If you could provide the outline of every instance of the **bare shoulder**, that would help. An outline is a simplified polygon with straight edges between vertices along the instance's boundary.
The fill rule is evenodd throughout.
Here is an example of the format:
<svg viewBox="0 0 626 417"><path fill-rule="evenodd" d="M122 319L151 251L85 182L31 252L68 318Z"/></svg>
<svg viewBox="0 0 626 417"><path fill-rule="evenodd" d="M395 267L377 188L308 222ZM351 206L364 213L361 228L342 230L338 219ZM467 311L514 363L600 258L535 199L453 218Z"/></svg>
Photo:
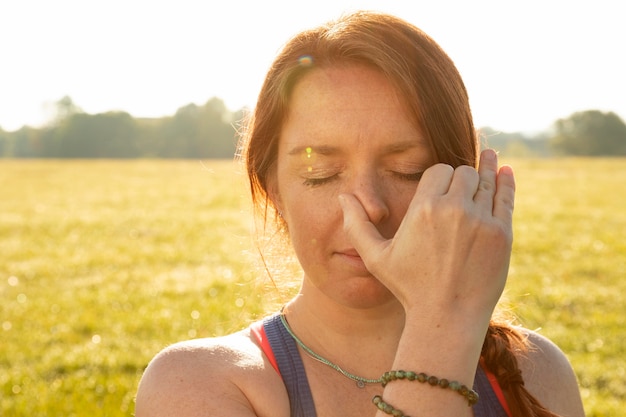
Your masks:
<svg viewBox="0 0 626 417"><path fill-rule="evenodd" d="M266 416L289 416L289 403L285 389L280 377L270 364L248 329L223 337L192 340L175 344L163 350L150 362L139 384L136 401L136 417L229 415L237 417Z"/></svg>
<svg viewBox="0 0 626 417"><path fill-rule="evenodd" d="M530 330L522 330L528 338L529 351L517 358L528 391L536 397L549 410L565 417L584 417L584 412L577 379L569 361L560 348L546 337Z"/></svg>

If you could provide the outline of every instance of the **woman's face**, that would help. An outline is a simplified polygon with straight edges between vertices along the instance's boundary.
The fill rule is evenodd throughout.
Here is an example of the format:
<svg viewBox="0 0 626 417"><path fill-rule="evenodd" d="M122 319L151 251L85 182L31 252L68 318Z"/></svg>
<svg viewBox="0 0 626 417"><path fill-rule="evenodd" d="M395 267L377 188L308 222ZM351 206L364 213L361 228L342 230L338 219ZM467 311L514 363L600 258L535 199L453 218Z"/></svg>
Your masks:
<svg viewBox="0 0 626 417"><path fill-rule="evenodd" d="M309 286L342 304L362 308L373 306L392 300L393 296L367 269L343 230L343 216L338 200L339 194L348 193L355 195L363 206L370 220L385 238L393 237L415 192L421 173L433 163L428 145L406 114L405 108L392 86L382 74L365 66L353 65L313 70L299 81L292 93L291 105L280 134L276 173L270 194L287 224L293 246L305 273L305 288Z"/></svg>

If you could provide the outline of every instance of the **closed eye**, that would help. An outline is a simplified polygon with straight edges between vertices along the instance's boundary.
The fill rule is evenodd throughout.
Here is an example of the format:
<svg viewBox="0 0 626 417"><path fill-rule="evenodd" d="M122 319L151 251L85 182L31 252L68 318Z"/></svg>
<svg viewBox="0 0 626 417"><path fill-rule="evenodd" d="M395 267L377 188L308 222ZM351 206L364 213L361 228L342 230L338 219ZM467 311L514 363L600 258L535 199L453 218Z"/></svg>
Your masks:
<svg viewBox="0 0 626 417"><path fill-rule="evenodd" d="M338 178L339 174L334 174L334 175L326 177L316 178L305 178L303 182L303 185L311 187L313 187L325 184L333 180Z"/></svg>
<svg viewBox="0 0 626 417"><path fill-rule="evenodd" d="M410 173L393 172L394 175L399 178L404 180L411 181L419 181L423 174L423 170L422 172Z"/></svg>

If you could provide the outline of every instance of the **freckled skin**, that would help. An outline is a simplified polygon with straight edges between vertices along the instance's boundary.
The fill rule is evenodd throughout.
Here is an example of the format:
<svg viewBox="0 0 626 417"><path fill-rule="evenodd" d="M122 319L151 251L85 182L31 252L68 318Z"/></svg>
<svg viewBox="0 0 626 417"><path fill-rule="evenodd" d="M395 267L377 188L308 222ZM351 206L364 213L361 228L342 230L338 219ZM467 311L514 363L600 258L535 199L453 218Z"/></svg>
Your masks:
<svg viewBox="0 0 626 417"><path fill-rule="evenodd" d="M303 78L295 88L287 121L281 132L274 198L289 228L290 237L306 275L306 281L337 301L350 305L368 306L388 302L394 298L365 268L356 253L345 254L352 246L342 232L343 217L337 198L340 193L349 192L357 195L382 234L389 237L393 236L416 189L417 181L408 176L423 172L431 163L431 156L419 132L406 115L404 108L391 84L378 72L360 67L350 67L325 70L314 70Z"/></svg>

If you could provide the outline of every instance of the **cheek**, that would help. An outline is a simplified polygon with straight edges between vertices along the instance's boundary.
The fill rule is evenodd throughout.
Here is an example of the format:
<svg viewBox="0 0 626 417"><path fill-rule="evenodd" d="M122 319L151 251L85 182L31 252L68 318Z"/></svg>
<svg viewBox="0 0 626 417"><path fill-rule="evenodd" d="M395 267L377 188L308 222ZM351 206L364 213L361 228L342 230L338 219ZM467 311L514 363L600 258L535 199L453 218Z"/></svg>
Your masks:
<svg viewBox="0 0 626 417"><path fill-rule="evenodd" d="M416 191L416 187L406 187L406 189L400 190L397 192L393 198L393 206L392 210L397 218L402 219L405 215L411 203Z"/></svg>
<svg viewBox="0 0 626 417"><path fill-rule="evenodd" d="M310 250L319 246L323 241L327 241L329 237L341 230L343 222L343 218L340 208L339 203L327 198L306 198L303 194L302 198L290 201L285 206L285 211L284 216L287 223L290 237L294 246L298 250Z"/></svg>

